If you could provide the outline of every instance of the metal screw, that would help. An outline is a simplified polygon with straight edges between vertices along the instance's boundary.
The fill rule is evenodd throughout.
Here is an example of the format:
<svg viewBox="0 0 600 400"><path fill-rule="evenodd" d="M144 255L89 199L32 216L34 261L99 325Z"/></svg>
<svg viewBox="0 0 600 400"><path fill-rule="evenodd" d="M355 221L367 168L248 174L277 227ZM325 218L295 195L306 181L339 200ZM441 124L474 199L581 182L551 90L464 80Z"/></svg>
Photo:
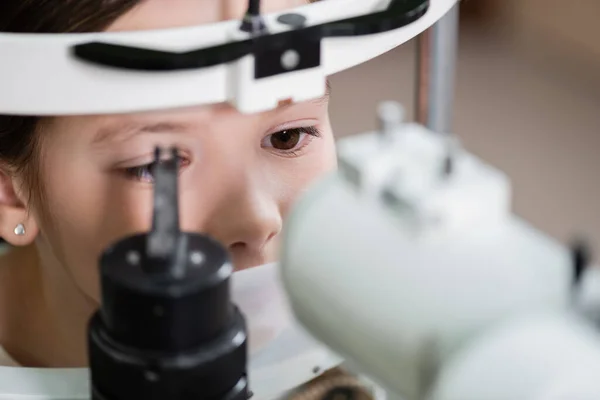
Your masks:
<svg viewBox="0 0 600 400"><path fill-rule="evenodd" d="M140 255L138 252L134 251L129 251L126 256L126 259L129 264L134 265L138 265L140 261Z"/></svg>
<svg viewBox="0 0 600 400"><path fill-rule="evenodd" d="M192 264L200 266L204 261L205 257L203 256L205 255L198 251L195 251L190 254L190 260Z"/></svg>
<svg viewBox="0 0 600 400"><path fill-rule="evenodd" d="M159 378L158 374L152 371L145 371L144 375L145 379L151 382L156 382L160 379Z"/></svg>
<svg viewBox="0 0 600 400"><path fill-rule="evenodd" d="M237 345L241 345L246 337L245 333L239 332L234 336L233 340L232 338L232 343L237 346Z"/></svg>
<svg viewBox="0 0 600 400"><path fill-rule="evenodd" d="M284 69L289 70L295 69L299 64L300 62L300 56L298 52L290 49L284 52L281 57L281 64Z"/></svg>
<svg viewBox="0 0 600 400"><path fill-rule="evenodd" d="M300 28L305 26L307 18L300 14L291 13L280 15L277 19L277 21L282 24L287 25L293 28Z"/></svg>

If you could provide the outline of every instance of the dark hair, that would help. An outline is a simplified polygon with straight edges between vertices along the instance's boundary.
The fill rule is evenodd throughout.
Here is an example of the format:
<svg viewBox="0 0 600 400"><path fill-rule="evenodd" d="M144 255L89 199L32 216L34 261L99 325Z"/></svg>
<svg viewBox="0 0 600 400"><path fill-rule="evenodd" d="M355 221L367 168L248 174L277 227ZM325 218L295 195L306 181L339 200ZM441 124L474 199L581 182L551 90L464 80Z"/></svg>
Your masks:
<svg viewBox="0 0 600 400"><path fill-rule="evenodd" d="M144 0L0 0L0 32L11 33L77 33L103 31L122 15ZM4 115L0 114L0 165L6 173L8 170L23 174L26 184L29 188L29 196L35 200L41 190L38 174L38 129L43 119L35 116L24 116Z"/></svg>

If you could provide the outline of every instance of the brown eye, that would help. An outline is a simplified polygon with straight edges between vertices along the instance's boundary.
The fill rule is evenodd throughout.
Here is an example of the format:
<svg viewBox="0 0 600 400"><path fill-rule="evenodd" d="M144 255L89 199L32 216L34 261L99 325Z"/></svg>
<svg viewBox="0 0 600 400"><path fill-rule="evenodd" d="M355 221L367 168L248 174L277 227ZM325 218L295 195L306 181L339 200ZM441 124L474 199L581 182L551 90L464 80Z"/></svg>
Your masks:
<svg viewBox="0 0 600 400"><path fill-rule="evenodd" d="M289 130L285 130L271 135L269 140L272 147L278 150L285 150L285 151L294 149L300 142L303 134L300 130L296 129L291 129Z"/></svg>
<svg viewBox="0 0 600 400"><path fill-rule="evenodd" d="M288 129L265 136L261 141L261 147L263 148L270 149L281 155L294 156L299 156L301 151L303 151L311 142L315 138L321 137L321 134L318 128L313 126L314 127L304 127Z"/></svg>

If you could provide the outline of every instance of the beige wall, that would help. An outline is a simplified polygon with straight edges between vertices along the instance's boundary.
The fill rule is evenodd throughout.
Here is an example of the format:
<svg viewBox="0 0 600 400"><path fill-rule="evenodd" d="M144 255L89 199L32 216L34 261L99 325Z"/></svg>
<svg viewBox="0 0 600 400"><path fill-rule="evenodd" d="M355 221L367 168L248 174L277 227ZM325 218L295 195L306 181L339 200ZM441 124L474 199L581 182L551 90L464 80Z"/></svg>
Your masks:
<svg viewBox="0 0 600 400"><path fill-rule="evenodd" d="M582 53L600 60L600 26L599 22L600 16L600 1L596 0L510 0L505 3L510 9L509 16L514 19L515 27L521 33L535 32L545 38L548 42L568 43Z"/></svg>
<svg viewBox="0 0 600 400"><path fill-rule="evenodd" d="M522 51L540 63L545 63L554 68L560 68L565 75L575 75L586 80L600 90L600 0L504 0L496 5L495 12L504 25L506 34L510 32L512 38ZM487 1L498 2L498 0L472 0L485 2Z"/></svg>
<svg viewBox="0 0 600 400"><path fill-rule="evenodd" d="M558 72L554 65L533 60L530 52L525 52L513 42L511 34L501 30L494 33L466 30L462 35L457 73L458 77L455 110L455 131L468 149L502 170L511 178L514 190L514 210L541 230L565 242L580 234L587 235L600 255L600 90L594 89L574 68L573 73ZM333 76L332 120L338 136L356 133L375 127L375 108L378 101L395 98L405 104L409 115L412 115L414 91L414 42L410 43L366 64ZM580 67L592 70L589 63L579 61Z"/></svg>

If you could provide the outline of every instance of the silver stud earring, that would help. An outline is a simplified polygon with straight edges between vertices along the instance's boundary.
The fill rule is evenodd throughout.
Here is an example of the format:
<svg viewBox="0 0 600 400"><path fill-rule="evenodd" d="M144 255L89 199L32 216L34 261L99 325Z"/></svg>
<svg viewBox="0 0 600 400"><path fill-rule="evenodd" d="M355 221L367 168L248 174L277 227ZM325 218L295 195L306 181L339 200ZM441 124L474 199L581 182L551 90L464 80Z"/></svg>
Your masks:
<svg viewBox="0 0 600 400"><path fill-rule="evenodd" d="M25 226L21 223L17 225L14 230L14 234L18 236L24 236L26 232L25 230Z"/></svg>

